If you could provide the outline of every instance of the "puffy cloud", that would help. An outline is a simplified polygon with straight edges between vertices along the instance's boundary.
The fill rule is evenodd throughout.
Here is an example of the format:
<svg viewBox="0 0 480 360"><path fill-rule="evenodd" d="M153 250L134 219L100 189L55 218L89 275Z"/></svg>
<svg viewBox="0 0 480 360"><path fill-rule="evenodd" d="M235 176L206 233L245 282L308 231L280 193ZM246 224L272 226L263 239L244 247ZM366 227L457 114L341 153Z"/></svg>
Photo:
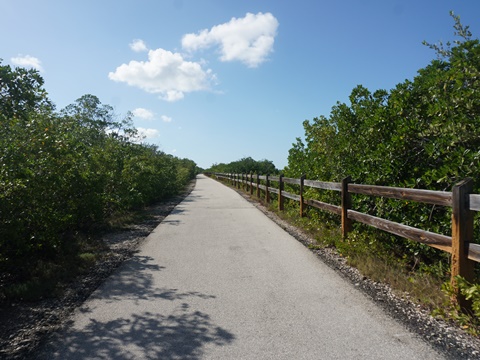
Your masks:
<svg viewBox="0 0 480 360"><path fill-rule="evenodd" d="M134 51L137 52L141 52L148 51L148 49L144 41L140 39L136 39L131 43L129 44L130 48Z"/></svg>
<svg viewBox="0 0 480 360"><path fill-rule="evenodd" d="M244 18L232 18L229 22L212 27L210 30L205 29L195 34L192 33L184 35L182 39L182 47L188 51L194 51L207 48L218 45L220 47L221 61L240 61L251 67L256 67L267 59L267 57L273 50L274 41L279 23L277 19L270 13L260 13L257 14L247 13Z"/></svg>
<svg viewBox="0 0 480 360"><path fill-rule="evenodd" d="M136 109L132 111L133 115L140 118L146 119L148 120L153 119L154 115L152 111L142 108L136 108Z"/></svg>
<svg viewBox="0 0 480 360"><path fill-rule="evenodd" d="M165 115L162 115L161 118L164 122L171 122L172 120L172 118Z"/></svg>
<svg viewBox="0 0 480 360"><path fill-rule="evenodd" d="M148 51L148 61L131 61L127 64L120 65L114 72L110 72L108 76L111 80L119 82L125 82L129 85L140 88L150 93L159 94L161 99L168 101L174 101L182 99L185 93L208 89L215 77L210 70L204 70L199 63L184 60L181 54L171 52L160 48Z"/></svg>
<svg viewBox="0 0 480 360"><path fill-rule="evenodd" d="M159 131L156 129L150 128L146 128L138 127L137 130L139 135L144 138L147 139L151 139L158 138L160 135Z"/></svg>
<svg viewBox="0 0 480 360"><path fill-rule="evenodd" d="M37 58L29 55L24 56L18 55L20 56L11 58L11 61L14 65L22 67L27 67L34 68L40 71L44 71L41 65L41 61Z"/></svg>

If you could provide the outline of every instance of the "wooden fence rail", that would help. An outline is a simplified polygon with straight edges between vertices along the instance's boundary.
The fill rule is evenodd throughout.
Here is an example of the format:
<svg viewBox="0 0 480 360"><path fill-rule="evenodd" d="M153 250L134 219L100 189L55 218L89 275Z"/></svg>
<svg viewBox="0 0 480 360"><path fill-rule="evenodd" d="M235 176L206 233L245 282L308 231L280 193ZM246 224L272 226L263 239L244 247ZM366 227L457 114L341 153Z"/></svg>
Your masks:
<svg viewBox="0 0 480 360"><path fill-rule="evenodd" d="M304 175L300 179L256 174L234 174L214 173L215 177L229 182L237 188L243 187L252 194L255 187L257 197L260 197L260 190L264 190L266 202L270 202L270 193L277 194L279 210L283 210L285 197L300 203L300 216L304 216L304 205L306 205L341 216L342 234L344 239L352 229L352 221L360 222L376 228L447 252L451 254L451 282L457 292L455 297L462 308L468 308L469 304L459 292L455 282L457 274L472 282L474 278L474 262L480 262L480 245L473 242L474 211L480 211L480 194L472 194L473 182L470 178L455 185L451 192L367 185L351 183L350 177L340 182L326 182L314 180L307 180ZM431 232L359 212L352 209L351 194L361 194L371 196L376 196L448 207L453 208L452 221L452 232L451 236ZM304 194L305 187L339 192L341 197L341 206L335 205L312 199L305 199ZM299 186L299 195L284 191L285 183ZM272 183L279 183L275 188Z"/></svg>

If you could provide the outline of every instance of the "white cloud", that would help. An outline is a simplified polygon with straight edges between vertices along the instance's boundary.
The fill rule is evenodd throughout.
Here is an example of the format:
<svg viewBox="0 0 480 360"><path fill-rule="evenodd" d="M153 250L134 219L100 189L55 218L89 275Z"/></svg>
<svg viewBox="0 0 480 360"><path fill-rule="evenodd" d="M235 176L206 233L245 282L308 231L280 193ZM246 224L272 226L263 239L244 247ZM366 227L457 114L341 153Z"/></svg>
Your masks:
<svg viewBox="0 0 480 360"><path fill-rule="evenodd" d="M213 27L209 30L205 29L195 34L192 33L184 35L182 39L182 45L185 50L194 51L211 47L217 45L220 47L221 61L240 61L250 67L256 67L265 61L270 53L273 51L273 45L279 23L277 19L270 13L260 13L257 14L247 13L244 18L233 18L227 23L221 24Z"/></svg>
<svg viewBox="0 0 480 360"><path fill-rule="evenodd" d="M40 71L44 71L41 65L41 61L37 58L29 55L23 56L19 55L19 56L11 58L11 61L14 65L22 67L27 67L34 68Z"/></svg>
<svg viewBox="0 0 480 360"><path fill-rule="evenodd" d="M147 128L138 127L137 129L140 136L146 139L151 139L158 138L160 135L159 131L157 129Z"/></svg>
<svg viewBox="0 0 480 360"><path fill-rule="evenodd" d="M108 76L111 80L119 82L125 82L129 85L140 88L150 93L159 94L161 99L168 101L174 101L182 99L185 93L208 89L215 77L210 70L204 70L200 64L195 62L185 61L181 54L171 52L160 48L155 50L149 50L148 55L148 61L131 61L127 64L120 65L114 72L110 72Z"/></svg>
<svg viewBox="0 0 480 360"><path fill-rule="evenodd" d="M165 115L162 115L161 118L164 122L171 122L172 120L172 118Z"/></svg>
<svg viewBox="0 0 480 360"><path fill-rule="evenodd" d="M130 48L134 51L137 52L141 52L148 51L148 49L145 42L143 40L139 39L135 39L132 43L129 44Z"/></svg>
<svg viewBox="0 0 480 360"><path fill-rule="evenodd" d="M148 120L153 119L154 115L154 113L149 110L142 108L136 108L136 109L132 111L133 115L140 118L146 119Z"/></svg>

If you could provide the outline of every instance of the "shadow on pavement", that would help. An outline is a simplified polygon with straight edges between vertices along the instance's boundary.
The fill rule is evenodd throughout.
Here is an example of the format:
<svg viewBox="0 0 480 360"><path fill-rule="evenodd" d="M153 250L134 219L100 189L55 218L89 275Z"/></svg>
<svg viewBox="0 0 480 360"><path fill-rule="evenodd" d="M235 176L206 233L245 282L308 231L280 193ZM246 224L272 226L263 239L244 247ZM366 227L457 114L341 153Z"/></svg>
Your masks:
<svg viewBox="0 0 480 360"><path fill-rule="evenodd" d="M120 318L110 321L104 322L93 320L81 331L70 331L62 338L62 342L65 346L64 350L53 355L49 355L49 359L172 359L200 359L203 353L204 346L209 343L218 346L226 345L232 342L235 338L233 334L213 324L207 314L198 311L188 312L188 304L184 304L178 313L166 316L147 312L136 314L129 318Z"/></svg>
<svg viewBox="0 0 480 360"><path fill-rule="evenodd" d="M204 299L212 299L216 296L203 294L196 292L180 292L176 289L162 288L155 287L153 282L154 272L161 271L166 268L153 263L154 259L148 256L140 256L138 255L126 263L118 273L110 278L108 282L104 284L102 291L97 292L92 295L91 299L103 299L106 303L127 300L133 300L136 304L142 300L152 301L156 299L163 300L177 300L192 296ZM86 306L80 308L80 312L90 312Z"/></svg>
<svg viewBox="0 0 480 360"><path fill-rule="evenodd" d="M232 343L235 338L234 334L223 328L215 325L208 314L190 309L188 298L214 299L215 296L194 292L181 292L176 289L154 287L153 274L166 268L153 263L153 258L146 256L136 256L126 263L118 273L110 278L108 282L91 297L93 303L86 302L78 311L89 317L85 326L75 327L73 320L66 324L64 331L52 336L50 344L45 344L40 352L36 354L35 359L184 359L200 359L206 346L223 346ZM98 300L113 306L124 301L134 302L141 309L141 301L163 301L186 300L176 306L167 314L143 310L133 314L115 314L113 319L101 320L95 307Z"/></svg>

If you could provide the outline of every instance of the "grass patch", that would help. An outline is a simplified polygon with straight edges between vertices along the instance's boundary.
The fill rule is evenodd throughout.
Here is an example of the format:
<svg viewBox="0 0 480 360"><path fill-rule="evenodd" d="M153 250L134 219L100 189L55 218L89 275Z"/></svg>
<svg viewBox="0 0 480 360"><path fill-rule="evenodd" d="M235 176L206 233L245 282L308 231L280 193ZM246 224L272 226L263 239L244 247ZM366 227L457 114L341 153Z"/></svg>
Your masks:
<svg viewBox="0 0 480 360"><path fill-rule="evenodd" d="M428 307L432 310L444 305L446 298L445 294L441 290L444 280L426 273L421 273L408 271L403 264L388 259L365 255L354 255L352 256L347 256L347 260L348 264L356 268L365 276L374 281L389 284L394 291L399 296L409 295L410 300Z"/></svg>
<svg viewBox="0 0 480 360"><path fill-rule="evenodd" d="M113 214L107 219L105 229L107 231L116 230L120 230L125 229L128 225L144 221L144 220L148 219L149 216L143 208L135 211L127 211L117 212Z"/></svg>
<svg viewBox="0 0 480 360"><path fill-rule="evenodd" d="M2 270L4 281L0 290L0 299L3 301L24 301L31 302L46 298L56 297L62 294L63 289L65 285L76 277L89 271L91 268L102 255L105 250L105 246L98 239L78 233L74 235L70 235L68 240L70 244L67 249L63 249L54 256L51 255L42 259L25 259L24 261L29 263L29 267L10 267Z"/></svg>

